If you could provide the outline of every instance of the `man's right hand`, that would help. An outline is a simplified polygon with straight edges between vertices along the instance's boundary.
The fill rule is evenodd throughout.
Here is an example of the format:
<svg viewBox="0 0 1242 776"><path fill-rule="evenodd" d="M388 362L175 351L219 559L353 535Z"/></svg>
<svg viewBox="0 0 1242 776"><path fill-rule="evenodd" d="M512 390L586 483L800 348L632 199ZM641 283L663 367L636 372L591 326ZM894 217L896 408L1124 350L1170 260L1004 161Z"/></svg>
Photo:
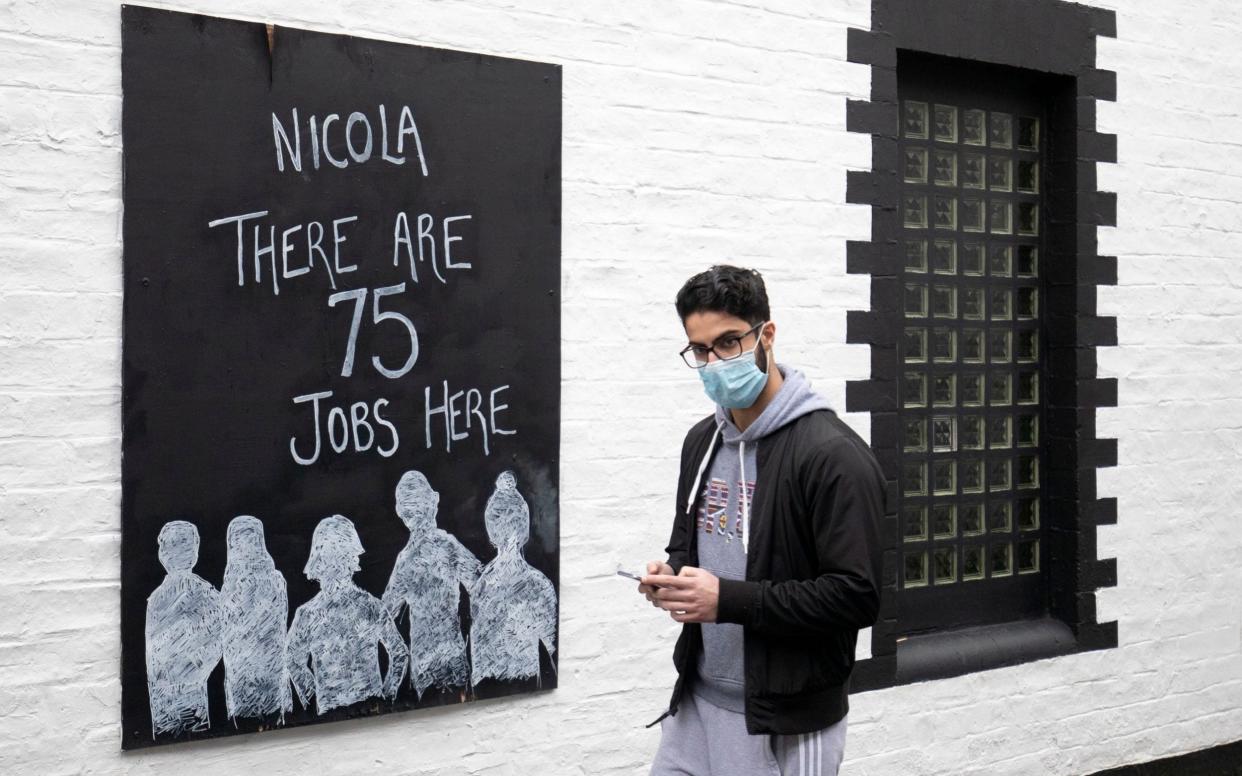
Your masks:
<svg viewBox="0 0 1242 776"><path fill-rule="evenodd" d="M647 575L673 575L674 571L669 564L658 561L650 561L647 565ZM658 588L641 582L638 587L638 591L643 594L653 606L659 607L659 602L655 597L655 593ZM646 575L642 578L646 580Z"/></svg>

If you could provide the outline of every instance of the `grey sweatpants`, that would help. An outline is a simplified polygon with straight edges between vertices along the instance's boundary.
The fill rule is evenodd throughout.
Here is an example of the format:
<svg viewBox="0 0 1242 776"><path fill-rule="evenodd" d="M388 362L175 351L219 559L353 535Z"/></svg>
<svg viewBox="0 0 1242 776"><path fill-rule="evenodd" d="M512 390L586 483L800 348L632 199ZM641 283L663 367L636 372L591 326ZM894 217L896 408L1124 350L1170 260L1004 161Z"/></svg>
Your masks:
<svg viewBox="0 0 1242 776"><path fill-rule="evenodd" d="M838 722L817 732L799 735L752 735L747 733L743 714L718 707L690 692L684 696L676 714L661 721L661 741L649 776L836 776L843 757L848 714Z"/></svg>

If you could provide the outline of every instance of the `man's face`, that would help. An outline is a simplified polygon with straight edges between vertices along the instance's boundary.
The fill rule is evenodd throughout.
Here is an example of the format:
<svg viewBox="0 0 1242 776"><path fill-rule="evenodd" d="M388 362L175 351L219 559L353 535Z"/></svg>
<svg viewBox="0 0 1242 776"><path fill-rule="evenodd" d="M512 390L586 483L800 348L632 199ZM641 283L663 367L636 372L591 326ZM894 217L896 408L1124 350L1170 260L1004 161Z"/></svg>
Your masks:
<svg viewBox="0 0 1242 776"><path fill-rule="evenodd" d="M720 311L703 311L690 314L684 321L684 327L689 345L703 347L715 346L716 350L723 353L736 352L739 345L742 352L753 350L758 342L763 341L765 354L770 353L775 333L775 325L770 321L758 328L741 318ZM717 356L709 351L705 356L709 363L717 360Z"/></svg>

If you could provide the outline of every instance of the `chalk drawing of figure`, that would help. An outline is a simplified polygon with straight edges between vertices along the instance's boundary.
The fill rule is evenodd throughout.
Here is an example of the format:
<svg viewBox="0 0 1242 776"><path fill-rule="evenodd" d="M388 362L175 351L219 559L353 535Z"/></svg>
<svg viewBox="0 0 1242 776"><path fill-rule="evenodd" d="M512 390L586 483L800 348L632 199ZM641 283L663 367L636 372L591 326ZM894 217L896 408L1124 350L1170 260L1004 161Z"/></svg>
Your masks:
<svg viewBox="0 0 1242 776"><path fill-rule="evenodd" d="M288 608L286 583L266 548L262 521L252 516L238 516L231 521L227 530L227 560L221 592L226 706L230 719L280 714L281 718L293 708L286 663L286 631Z"/></svg>
<svg viewBox="0 0 1242 776"><path fill-rule="evenodd" d="M472 684L477 685L482 679L490 677L503 680L537 677L539 673L539 643L543 644L550 656L555 654L555 640L557 624L557 600L555 590L550 580L526 561L521 551L529 539L530 519L527 503L518 491L514 474L506 471L499 476L485 509L485 522L490 541L497 549L497 557L487 564L471 591Z"/></svg>
<svg viewBox="0 0 1242 776"><path fill-rule="evenodd" d="M314 531L305 576L320 583L320 592L296 610L288 637L288 672L304 706L315 698L318 713L380 695L391 700L395 697L407 670L408 651L403 638L382 602L353 583L353 574L360 570L359 557L364 551L352 521L342 516L336 515L322 519ZM387 675L381 677L377 646L381 642L387 652L389 665Z"/></svg>
<svg viewBox="0 0 1242 776"><path fill-rule="evenodd" d="M204 731L210 728L207 683L209 676L222 657L220 596L215 588L192 571L198 559L199 535L195 525L184 521L170 521L162 527L158 536L158 557L168 575L148 598L145 625L146 663L153 735Z"/></svg>
<svg viewBox="0 0 1242 776"><path fill-rule="evenodd" d="M411 682L420 698L426 688L434 685L442 689L467 686L468 682L468 662L459 614L460 588L470 589L478 578L481 564L454 536L436 526L439 495L419 471L407 471L401 479L395 490L396 512L410 531L410 538L398 556L383 597L384 604L395 619L404 607L409 609L410 622Z"/></svg>

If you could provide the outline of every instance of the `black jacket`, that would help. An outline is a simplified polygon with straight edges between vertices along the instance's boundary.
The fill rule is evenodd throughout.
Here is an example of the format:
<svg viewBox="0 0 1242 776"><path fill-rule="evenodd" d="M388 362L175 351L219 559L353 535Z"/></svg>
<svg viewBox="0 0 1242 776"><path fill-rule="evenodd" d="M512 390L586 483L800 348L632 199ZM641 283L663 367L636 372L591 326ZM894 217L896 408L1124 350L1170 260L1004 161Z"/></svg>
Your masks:
<svg viewBox="0 0 1242 776"><path fill-rule="evenodd" d="M817 731L841 719L848 711L848 679L853 667L858 630L872 625L878 617L881 582L880 522L885 511L885 478L868 445L829 409L807 413L765 436L756 449L757 472L745 580L720 579L717 621L744 625L745 716L748 733L796 734ZM686 565L697 566L695 518L703 494L697 493L690 508L685 508L692 488L697 489L702 460L711 444L714 456L719 450L716 421L711 415L690 429L683 444L677 500L678 509L667 551L674 572ZM702 637L700 624L686 623L674 648L674 661L678 675L668 710L660 718L674 713L694 674Z"/></svg>

